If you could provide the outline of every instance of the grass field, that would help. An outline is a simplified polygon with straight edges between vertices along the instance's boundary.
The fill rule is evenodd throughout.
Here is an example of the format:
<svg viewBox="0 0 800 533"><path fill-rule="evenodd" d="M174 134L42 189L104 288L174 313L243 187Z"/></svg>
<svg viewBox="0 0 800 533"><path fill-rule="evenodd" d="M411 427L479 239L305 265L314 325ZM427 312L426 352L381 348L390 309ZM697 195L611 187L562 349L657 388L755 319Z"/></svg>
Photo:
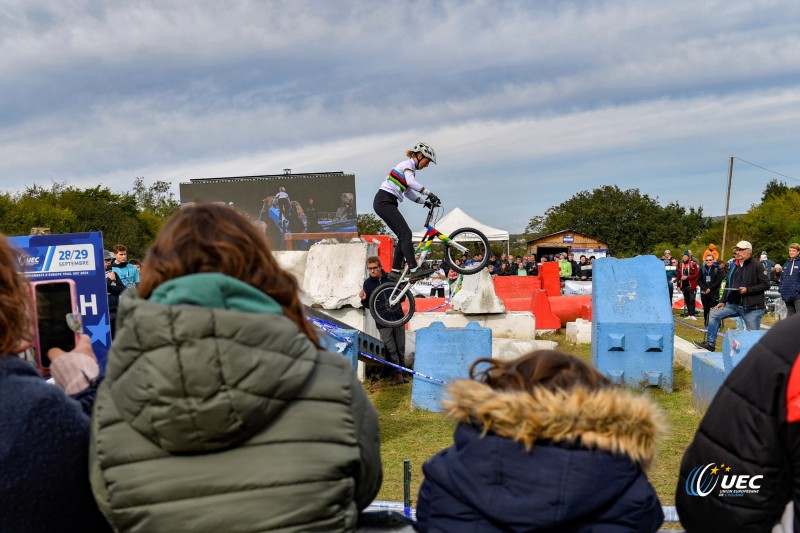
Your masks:
<svg viewBox="0 0 800 533"><path fill-rule="evenodd" d="M451 445L453 426L443 415L410 408L411 384L388 387L378 383L367 384L368 393L380 416L384 481L377 500L403 501L403 459L410 459L412 467L411 496L414 507L422 475L422 463L442 449ZM668 435L661 444L655 464L648 475L658 494L662 505L673 505L680 461L698 426L701 416L691 405L691 372L676 364L673 376L673 393L667 393L655 388L646 391L658 404L665 414L669 427ZM556 334L541 338L557 341L559 350L589 360L591 346L568 343L562 330ZM704 340L703 332L676 322L675 334L692 342ZM701 315L692 325L702 328L703 324ZM775 321L766 316L763 323L769 325ZM733 321L727 321L729 326L733 326ZM722 342L717 342L719 350Z"/></svg>

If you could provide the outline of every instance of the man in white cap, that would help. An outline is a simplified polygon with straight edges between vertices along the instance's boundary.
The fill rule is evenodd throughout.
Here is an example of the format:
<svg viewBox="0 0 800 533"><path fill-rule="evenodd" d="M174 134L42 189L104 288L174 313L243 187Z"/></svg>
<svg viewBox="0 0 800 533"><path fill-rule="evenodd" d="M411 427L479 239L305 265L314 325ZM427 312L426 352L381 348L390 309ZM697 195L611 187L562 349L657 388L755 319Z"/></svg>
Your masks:
<svg viewBox="0 0 800 533"><path fill-rule="evenodd" d="M766 251L762 251L760 257L760 263L766 274L770 282L774 281L774 277L775 263L769 259Z"/></svg>
<svg viewBox="0 0 800 533"><path fill-rule="evenodd" d="M764 292L770 288L769 280L759 262L752 257L752 244L747 241L740 241L734 247L734 260L727 278L726 288L719 304L713 308L710 315L706 335L706 340L701 343L694 343L697 347L715 352L717 335L721 321L726 318L741 317L747 330L759 330L762 317L765 311Z"/></svg>

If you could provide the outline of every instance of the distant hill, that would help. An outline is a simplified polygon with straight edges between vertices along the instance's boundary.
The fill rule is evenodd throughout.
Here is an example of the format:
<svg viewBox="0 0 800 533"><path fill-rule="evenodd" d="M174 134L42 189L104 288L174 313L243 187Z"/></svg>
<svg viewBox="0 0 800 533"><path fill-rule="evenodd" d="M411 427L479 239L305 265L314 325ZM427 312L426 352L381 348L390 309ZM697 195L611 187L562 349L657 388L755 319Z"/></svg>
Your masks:
<svg viewBox="0 0 800 533"><path fill-rule="evenodd" d="M715 222L724 221L725 217L723 214L722 216L720 216L710 217L712 223ZM732 218L737 218L744 215L745 214L729 214L729 219Z"/></svg>

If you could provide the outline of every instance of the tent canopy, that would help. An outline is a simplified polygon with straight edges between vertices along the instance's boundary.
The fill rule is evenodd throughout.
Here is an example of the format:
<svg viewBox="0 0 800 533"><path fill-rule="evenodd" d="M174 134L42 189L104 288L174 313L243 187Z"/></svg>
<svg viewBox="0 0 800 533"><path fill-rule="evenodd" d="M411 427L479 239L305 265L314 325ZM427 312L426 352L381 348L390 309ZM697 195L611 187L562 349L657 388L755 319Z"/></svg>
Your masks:
<svg viewBox="0 0 800 533"><path fill-rule="evenodd" d="M486 236L489 241L509 241L509 232L491 227L484 224L475 219L463 211L459 208L455 208L436 223L435 227L444 234L449 235L457 229L467 227L473 228L479 230ZM423 238L425 232L422 230L413 233L413 241L418 242Z"/></svg>

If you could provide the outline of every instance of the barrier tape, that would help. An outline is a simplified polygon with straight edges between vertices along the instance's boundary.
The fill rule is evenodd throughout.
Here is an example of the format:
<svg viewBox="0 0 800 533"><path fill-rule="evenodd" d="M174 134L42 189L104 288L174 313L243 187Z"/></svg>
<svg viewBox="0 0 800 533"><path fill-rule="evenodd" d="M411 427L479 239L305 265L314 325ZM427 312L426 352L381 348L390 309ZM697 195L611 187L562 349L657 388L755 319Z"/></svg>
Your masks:
<svg viewBox="0 0 800 533"><path fill-rule="evenodd" d="M707 331L704 329L699 327L682 320L678 319L677 317L673 317L674 321L692 329L705 333ZM717 336L720 337L725 337L722 333L718 331Z"/></svg>
<svg viewBox="0 0 800 533"><path fill-rule="evenodd" d="M395 368L403 372L405 372L442 385L446 385L446 382L430 376L423 374L412 369L407 368L382 359L367 353L359 351L359 355L362 355L367 358L372 360Z"/></svg>
<svg viewBox="0 0 800 533"><path fill-rule="evenodd" d="M358 354L366 358L385 365L393 367L401 371L442 385L446 385L445 381L427 375L391 362L359 350ZM336 325L314 317L308 317L309 321L339 341L351 345L354 340L337 334L336 331L340 329Z"/></svg>
<svg viewBox="0 0 800 533"><path fill-rule="evenodd" d="M404 503L402 502L387 501L381 500L373 500L364 511L394 511L400 513L404 513ZM675 523L679 522L678 514L675 506L662 506L662 510L665 516L664 521L665 523L670 522ZM416 510L414 507L411 511L411 518L416 520Z"/></svg>
<svg viewBox="0 0 800 533"><path fill-rule="evenodd" d="M680 321L677 317L673 317L673 320L687 327L700 331L704 333L706 332L706 330L697 326L695 326L685 321L681 320ZM771 326L764 325L760 325L760 329L765 330L769 330ZM720 338L724 338L724 334L718 330L717 337ZM737 318L735 317L726 317L729 318Z"/></svg>

